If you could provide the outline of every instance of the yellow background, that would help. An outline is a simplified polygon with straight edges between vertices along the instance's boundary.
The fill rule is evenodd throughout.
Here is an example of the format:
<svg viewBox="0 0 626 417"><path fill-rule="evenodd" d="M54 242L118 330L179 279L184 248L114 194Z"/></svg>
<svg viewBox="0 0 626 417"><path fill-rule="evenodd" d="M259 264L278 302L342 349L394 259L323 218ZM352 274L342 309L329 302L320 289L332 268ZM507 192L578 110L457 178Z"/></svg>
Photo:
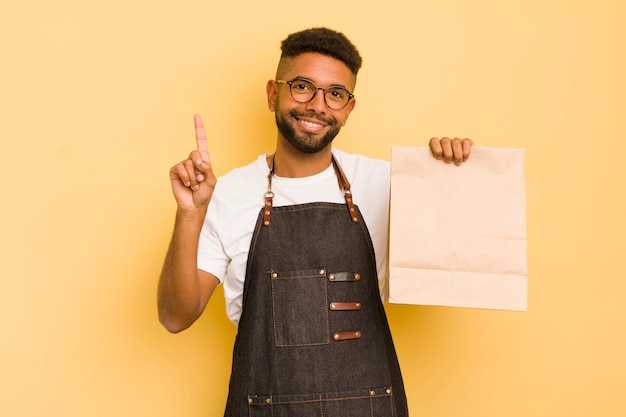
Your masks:
<svg viewBox="0 0 626 417"><path fill-rule="evenodd" d="M235 328L225 318L221 288L196 326L179 335L170 335L158 324L155 305L156 283L172 227L175 205L169 189L168 169L194 147L192 114L203 114L215 169L220 174L274 148L274 116L266 110L264 83L273 77L281 40L290 32L324 24L345 32L358 46L365 60L356 91L357 107L335 145L345 150L388 159L392 145L425 145L431 136L471 136L479 145L526 148L529 279L529 309L524 313L435 307L387 306L405 378L412 416L623 416L626 378L626 289L625 212L626 6L619 0L417 1L322 0L312 3L268 1L168 1L112 0L105 2L24 0L0 5L0 165L2 172L0 295L0 416L218 416L223 412Z"/></svg>

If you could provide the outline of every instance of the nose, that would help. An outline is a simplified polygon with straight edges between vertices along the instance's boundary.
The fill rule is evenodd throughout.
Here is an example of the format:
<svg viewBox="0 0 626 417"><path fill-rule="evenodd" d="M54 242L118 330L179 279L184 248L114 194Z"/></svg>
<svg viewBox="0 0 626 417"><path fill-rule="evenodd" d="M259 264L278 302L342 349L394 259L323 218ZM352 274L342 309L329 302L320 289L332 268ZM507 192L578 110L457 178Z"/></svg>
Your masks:
<svg viewBox="0 0 626 417"><path fill-rule="evenodd" d="M312 110L318 113L325 113L326 111L325 92L322 87L318 87L315 92L313 98L306 103L308 110Z"/></svg>

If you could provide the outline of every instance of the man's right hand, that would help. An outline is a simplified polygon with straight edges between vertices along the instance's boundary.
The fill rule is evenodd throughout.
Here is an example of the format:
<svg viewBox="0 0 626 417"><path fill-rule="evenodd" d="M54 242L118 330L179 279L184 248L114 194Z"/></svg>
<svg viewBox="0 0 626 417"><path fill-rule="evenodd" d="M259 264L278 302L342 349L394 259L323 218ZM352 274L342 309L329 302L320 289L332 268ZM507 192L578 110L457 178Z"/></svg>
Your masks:
<svg viewBox="0 0 626 417"><path fill-rule="evenodd" d="M170 175L172 190L178 205L174 229L159 282L158 293L158 305L159 319L166 329L174 333L181 331L189 327L202 313L219 281L214 275L198 269L197 262L199 238L208 205L210 201L217 181L212 171L203 124L199 115L194 116L197 149L190 153L189 157L171 168Z"/></svg>
<svg viewBox="0 0 626 417"><path fill-rule="evenodd" d="M188 158L173 166L170 170L170 178L173 193L178 205L179 209L184 211L200 209L206 209L209 203L217 181L212 169L207 145L206 136L202 120L199 115L194 115L195 134L196 134L197 149L191 152Z"/></svg>

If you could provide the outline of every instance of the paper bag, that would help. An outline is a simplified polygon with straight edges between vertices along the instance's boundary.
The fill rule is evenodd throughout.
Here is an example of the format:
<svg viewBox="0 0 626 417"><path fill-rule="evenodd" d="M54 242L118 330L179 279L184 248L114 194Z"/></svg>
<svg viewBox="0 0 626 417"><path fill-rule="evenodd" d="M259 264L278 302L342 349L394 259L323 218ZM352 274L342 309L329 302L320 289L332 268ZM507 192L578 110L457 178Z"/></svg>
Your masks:
<svg viewBox="0 0 626 417"><path fill-rule="evenodd" d="M396 147L392 149L391 172L389 283L389 303L513 310L527 310L527 250L524 163L524 150L481 147L474 146L469 161L458 168L435 159L428 147Z"/></svg>

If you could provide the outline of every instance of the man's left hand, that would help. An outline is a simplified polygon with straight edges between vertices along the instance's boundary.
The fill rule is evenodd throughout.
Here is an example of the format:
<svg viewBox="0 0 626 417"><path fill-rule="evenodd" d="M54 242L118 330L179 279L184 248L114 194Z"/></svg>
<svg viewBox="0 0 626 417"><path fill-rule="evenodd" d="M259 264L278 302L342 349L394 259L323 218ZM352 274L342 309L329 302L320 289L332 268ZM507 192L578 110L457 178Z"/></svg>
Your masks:
<svg viewBox="0 0 626 417"><path fill-rule="evenodd" d="M434 157L439 160L442 160L446 163L454 162L454 164L458 166L467 161L470 155L471 149L473 142L469 139L449 138L445 137L443 138L432 138L429 143L430 148Z"/></svg>

